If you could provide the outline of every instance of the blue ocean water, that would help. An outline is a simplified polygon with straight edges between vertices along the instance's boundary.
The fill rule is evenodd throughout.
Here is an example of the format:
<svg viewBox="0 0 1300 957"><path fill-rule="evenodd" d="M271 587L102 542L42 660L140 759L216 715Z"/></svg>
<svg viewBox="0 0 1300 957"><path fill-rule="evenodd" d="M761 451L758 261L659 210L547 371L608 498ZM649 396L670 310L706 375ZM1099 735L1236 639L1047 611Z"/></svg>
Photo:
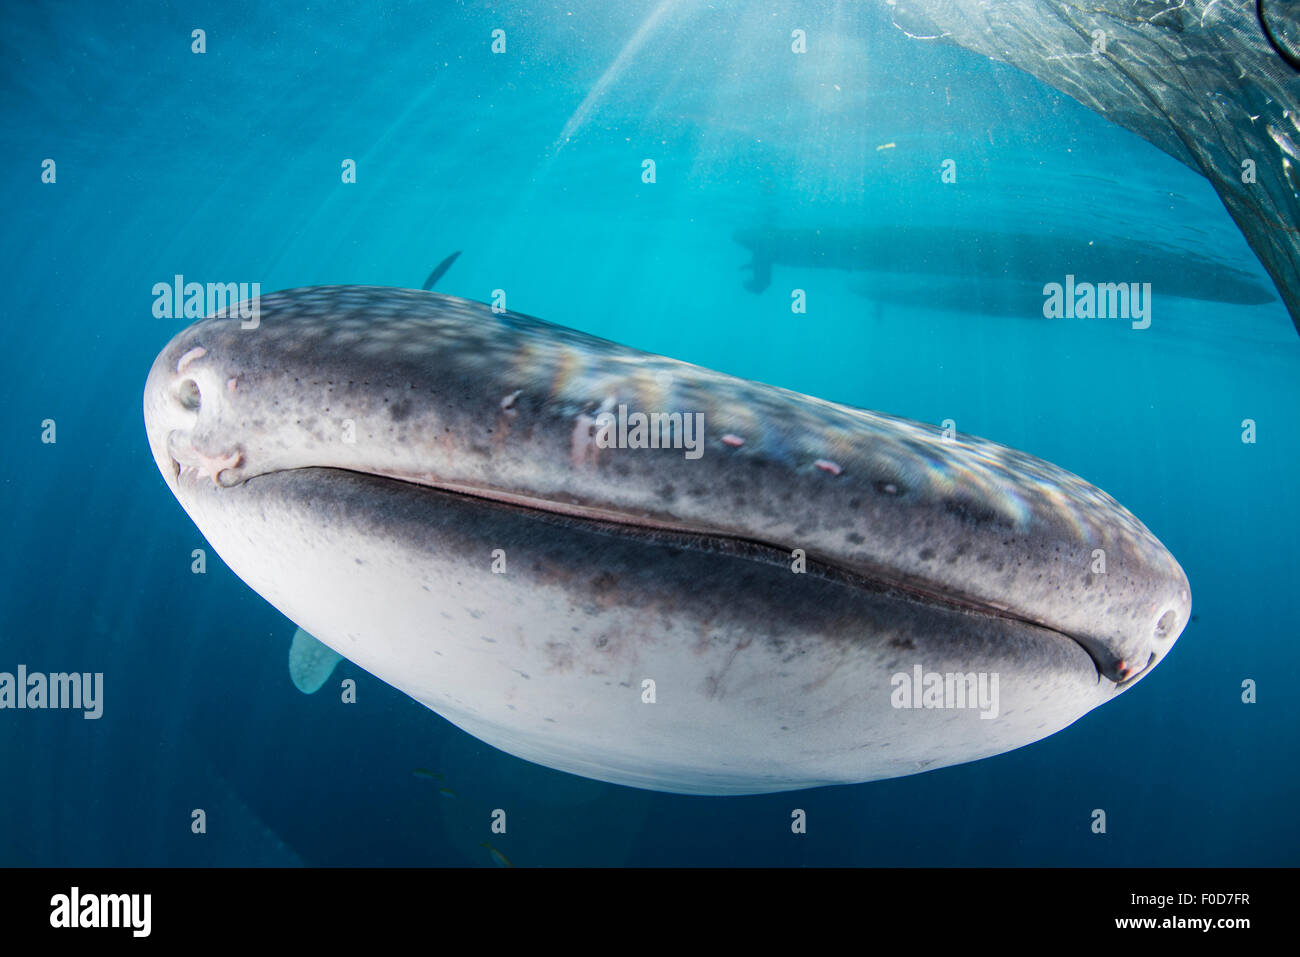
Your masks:
<svg viewBox="0 0 1300 957"><path fill-rule="evenodd" d="M749 292L738 228L858 229L882 225L1059 233L1142 249L1156 243L1267 279L1208 183L1140 139L1009 66L902 35L873 4L448 3L284 10L253 4L39 3L0 12L0 240L6 280L0 411L9 450L1 480L5 548L0 549L0 670L104 672L104 715L0 710L0 865L494 865L486 840L517 865L1272 865L1300 863L1295 569L1299 568L1300 341L1281 302L1247 306L1157 296L1149 330L1110 320L1048 320L937 309L929 297L884 300L863 295L860 272L777 265L769 290ZM743 798L684 798L570 777L499 753L346 661L337 673L358 681L357 704L294 690L285 663L293 625L210 555L206 575L191 574L191 551L206 544L160 479L144 438L140 395L152 358L186 321L154 317L152 287L179 274L196 281L259 281L264 291L320 283L418 286L436 262L463 249L438 289L481 301L506 288L511 308L640 348L832 400L958 428L1040 456L1095 482L1137 514L1179 559L1192 585L1195 617L1166 661L1131 691L1042 742L979 762L873 784ZM489 834L491 809L510 809L509 835ZM791 834L791 808L808 811L808 834ZM807 30L809 54L791 53L791 29ZM807 313L791 313L790 288L807 290ZM1094 808L1107 810L1107 834L1090 831ZM207 834L191 832L193 809L207 811ZM1242 703L1244 680L1258 683L1258 703ZM205 30L206 53L192 53L194 29ZM493 30L505 30L505 53L491 52ZM1257 442L1242 442L1244 419L1256 422ZM56 182L41 182L45 159L56 161Z"/></svg>

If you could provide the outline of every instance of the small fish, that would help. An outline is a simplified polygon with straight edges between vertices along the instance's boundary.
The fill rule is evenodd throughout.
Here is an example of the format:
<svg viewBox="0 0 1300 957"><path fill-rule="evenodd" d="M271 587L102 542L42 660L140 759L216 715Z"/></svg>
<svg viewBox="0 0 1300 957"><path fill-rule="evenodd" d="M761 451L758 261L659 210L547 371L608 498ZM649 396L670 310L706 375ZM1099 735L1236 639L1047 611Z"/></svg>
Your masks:
<svg viewBox="0 0 1300 957"><path fill-rule="evenodd" d="M439 783L439 793L444 796L452 798L458 798L457 793L453 790L445 785L443 776L439 773L433 772L425 768L420 767L413 769L412 774L414 776L437 782Z"/></svg>
<svg viewBox="0 0 1300 957"><path fill-rule="evenodd" d="M1300 159L1300 150L1289 136L1283 131L1272 125L1266 125L1266 131L1275 144L1293 159Z"/></svg>
<svg viewBox="0 0 1300 957"><path fill-rule="evenodd" d="M896 143L892 141L887 143L879 145L876 148L877 151L881 151L896 148Z"/></svg>
<svg viewBox="0 0 1300 957"><path fill-rule="evenodd" d="M480 845L488 850L495 864L500 867L505 867L509 868L514 866L506 856L498 850L491 846L490 843L485 841Z"/></svg>

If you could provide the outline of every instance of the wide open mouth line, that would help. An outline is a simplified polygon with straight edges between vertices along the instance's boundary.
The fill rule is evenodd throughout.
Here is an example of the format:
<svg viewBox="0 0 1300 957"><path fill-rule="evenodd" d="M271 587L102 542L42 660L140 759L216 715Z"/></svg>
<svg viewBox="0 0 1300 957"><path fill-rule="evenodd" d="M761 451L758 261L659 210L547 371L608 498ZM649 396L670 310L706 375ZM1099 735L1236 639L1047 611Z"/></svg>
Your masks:
<svg viewBox="0 0 1300 957"><path fill-rule="evenodd" d="M756 536L737 535L716 529L669 522L654 516L637 515L612 509L548 499L484 487L438 481L428 475L413 476L374 470L325 466L305 466L264 472L221 489L228 492L267 476L282 476L304 471L349 473L387 481L496 508L513 510L528 515L530 520L579 525L613 535L636 537L650 544L737 556L789 568L794 548ZM952 591L936 583L916 580L884 568L850 568L812 552L807 552L806 573L850 587L952 611L1026 624L1077 643L1090 657L1099 675L1126 686L1151 666L1150 662L1134 675L1123 674L1123 662L1116 663L1104 648L1096 648L1096 642L972 596ZM192 479L202 479L199 470L191 468L182 471Z"/></svg>

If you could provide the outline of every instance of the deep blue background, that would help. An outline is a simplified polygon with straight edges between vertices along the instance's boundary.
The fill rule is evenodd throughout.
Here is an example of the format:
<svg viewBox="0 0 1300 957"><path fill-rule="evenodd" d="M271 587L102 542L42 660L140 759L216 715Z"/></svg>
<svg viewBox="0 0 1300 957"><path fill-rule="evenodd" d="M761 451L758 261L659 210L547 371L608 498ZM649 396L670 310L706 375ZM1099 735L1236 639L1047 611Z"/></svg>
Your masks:
<svg viewBox="0 0 1300 957"><path fill-rule="evenodd" d="M855 292L856 274L779 268L766 294L747 293L733 229L767 223L812 227L905 223L1064 232L1137 245L1157 241L1260 272L1208 184L1160 152L1023 75L963 51L904 38L874 6L771 3L717 13L698 3L576 2L565 4L396 4L383 13L325 6L291 14L243 5L43 4L0 12L0 269L4 275L0 399L6 455L0 470L0 669L104 671L105 717L87 722L74 712L0 712L0 864L492 864L485 839L518 864L1300 864L1300 729L1296 717L1300 343L1281 304L1244 308L1158 297L1151 329L1136 333L1120 323L987 317L870 301ZM346 707L330 689L306 698L289 684L285 655L294 627L210 556L207 576L190 574L190 550L205 543L160 480L145 443L139 400L152 357L184 323L153 318L151 286L178 273L197 281L261 281L263 291L319 283L418 284L453 249L465 250L439 289L480 300L505 287L511 308L656 352L834 400L960 428L1050 459L1106 489L1143 519L1179 559L1192 582L1196 617L1164 664L1131 692L1041 743L974 764L868 785L736 799L674 797L591 782L521 762L480 743L347 662L360 702ZM509 809L509 835L488 834L488 812ZM418 766L442 773L454 799L411 772ZM788 289L808 289L808 315L790 314ZM809 811L808 835L789 833L792 807ZM809 53L790 53L791 28L808 30ZM194 807L208 810L209 834L189 833ZM1091 809L1107 810L1109 834L1089 832ZM958 184L939 183L942 159L958 161ZM507 54L488 52L493 28L507 30ZM190 53L191 29L207 30L207 54ZM1244 678L1259 682L1259 703L1240 703ZM1242 419L1257 420L1258 444L1240 442ZM357 184L339 182L343 158L357 160ZM57 445L39 442L44 418L57 420ZM44 158L57 160L57 184L40 183ZM657 184L640 182L644 158L657 160Z"/></svg>

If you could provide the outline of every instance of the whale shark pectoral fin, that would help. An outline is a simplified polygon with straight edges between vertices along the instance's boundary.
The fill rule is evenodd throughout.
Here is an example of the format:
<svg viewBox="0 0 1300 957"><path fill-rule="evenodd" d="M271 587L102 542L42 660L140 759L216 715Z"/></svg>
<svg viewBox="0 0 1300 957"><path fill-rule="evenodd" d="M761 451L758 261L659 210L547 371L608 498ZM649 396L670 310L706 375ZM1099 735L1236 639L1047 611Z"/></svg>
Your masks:
<svg viewBox="0 0 1300 957"><path fill-rule="evenodd" d="M449 269L461 253L461 251L455 251L443 260L434 268L425 281L422 287L422 291L430 291L436 283Z"/></svg>
<svg viewBox="0 0 1300 957"><path fill-rule="evenodd" d="M289 653L289 668L290 676L296 688L304 694L313 694L323 686L330 677L342 656L299 627L293 637Z"/></svg>

